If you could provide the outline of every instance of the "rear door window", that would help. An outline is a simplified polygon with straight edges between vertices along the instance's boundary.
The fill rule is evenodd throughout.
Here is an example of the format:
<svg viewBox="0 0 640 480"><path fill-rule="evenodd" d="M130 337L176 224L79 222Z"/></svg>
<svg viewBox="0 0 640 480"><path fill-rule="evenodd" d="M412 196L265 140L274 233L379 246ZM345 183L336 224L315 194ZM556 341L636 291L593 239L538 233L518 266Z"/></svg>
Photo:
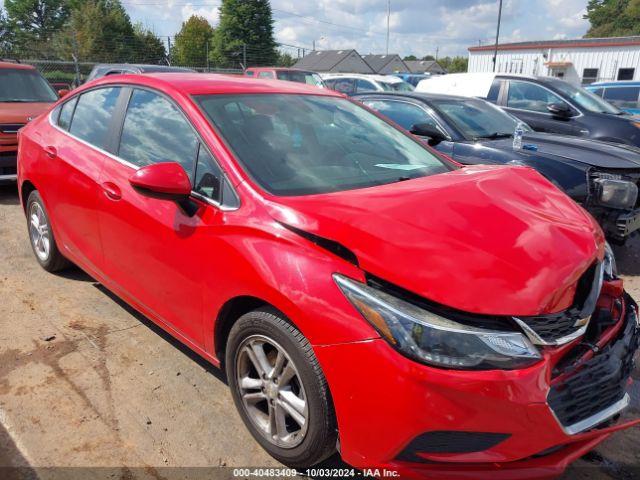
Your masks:
<svg viewBox="0 0 640 480"><path fill-rule="evenodd" d="M125 116L118 154L122 159L140 167L156 163L167 162L176 162L182 165L187 173L192 177L199 141L196 134L180 110L167 99L157 93L148 90L134 89Z"/></svg>
<svg viewBox="0 0 640 480"><path fill-rule="evenodd" d="M92 90L81 95L78 99L70 126L69 132L75 136L99 148L105 148L105 144L111 120L121 89L120 87L112 87Z"/></svg>
<svg viewBox="0 0 640 480"><path fill-rule="evenodd" d="M258 78L274 79L274 76L272 72L264 71L259 73Z"/></svg>
<svg viewBox="0 0 640 480"><path fill-rule="evenodd" d="M633 87L613 87L607 88L604 94L604 99L620 108L637 108L640 91L640 87Z"/></svg>
<svg viewBox="0 0 640 480"><path fill-rule="evenodd" d="M386 116L407 130L410 130L412 126L419 124L428 124L439 130L441 130L437 122L432 116L419 106L405 102L398 101L368 100L363 103L371 108Z"/></svg>
<svg viewBox="0 0 640 480"><path fill-rule="evenodd" d="M356 88L358 93L363 92L367 92L376 91L377 89L375 85L371 82L367 80L359 79L357 79L357 84Z"/></svg>
<svg viewBox="0 0 640 480"><path fill-rule="evenodd" d="M507 103L507 107L538 112L548 113L547 105L554 103L566 103L561 98L545 88L536 84L528 82L510 80Z"/></svg>

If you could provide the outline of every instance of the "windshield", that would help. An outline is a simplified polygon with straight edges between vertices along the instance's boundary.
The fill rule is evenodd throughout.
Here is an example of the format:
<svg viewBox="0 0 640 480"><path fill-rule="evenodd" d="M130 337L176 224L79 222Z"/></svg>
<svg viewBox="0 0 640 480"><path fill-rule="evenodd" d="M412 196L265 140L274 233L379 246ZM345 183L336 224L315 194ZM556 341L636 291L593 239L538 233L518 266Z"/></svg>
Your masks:
<svg viewBox="0 0 640 480"><path fill-rule="evenodd" d="M576 87L564 81L553 81L552 86L576 104L581 107L589 111L599 113L603 113L615 115L621 115L625 113L598 96L582 88Z"/></svg>
<svg viewBox="0 0 640 480"><path fill-rule="evenodd" d="M8 102L24 103L39 102L48 103L57 101L58 98L55 92L49 84L39 73L34 70L18 69L10 69L0 69L0 102Z"/></svg>
<svg viewBox="0 0 640 480"><path fill-rule="evenodd" d="M433 105L445 119L456 127L467 139L496 138L512 136L518 123L523 123L490 103L477 99L440 99L430 101ZM524 125L525 131L532 131L529 127Z"/></svg>
<svg viewBox="0 0 640 480"><path fill-rule="evenodd" d="M393 91L401 91L405 92L414 91L415 89L412 85L404 81L400 81L402 82L384 83Z"/></svg>
<svg viewBox="0 0 640 480"><path fill-rule="evenodd" d="M319 87L325 87L324 83L319 75L313 72L291 71L277 71L276 73L277 79L286 81L290 81L299 83L303 83Z"/></svg>
<svg viewBox="0 0 640 480"><path fill-rule="evenodd" d="M262 188L275 195L301 195L332 192L381 185L446 172L453 168L437 157L416 140L398 130L365 109L343 98L307 95L275 94L243 95L200 95L196 100L231 148L245 169Z"/></svg>

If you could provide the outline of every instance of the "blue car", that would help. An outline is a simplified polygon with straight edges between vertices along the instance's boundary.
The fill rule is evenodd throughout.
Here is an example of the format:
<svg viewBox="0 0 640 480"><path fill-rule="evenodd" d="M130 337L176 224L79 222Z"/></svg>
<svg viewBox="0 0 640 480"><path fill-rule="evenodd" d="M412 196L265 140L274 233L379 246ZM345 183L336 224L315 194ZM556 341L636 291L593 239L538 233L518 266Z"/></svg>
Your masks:
<svg viewBox="0 0 640 480"><path fill-rule="evenodd" d="M640 81L612 81L610 82L599 82L588 85L585 88L606 100L620 109L633 114L640 114Z"/></svg>
<svg viewBox="0 0 640 480"><path fill-rule="evenodd" d="M397 73L393 75L414 86L417 87L418 83L423 80L431 77L431 75L426 73L425 74L405 73Z"/></svg>

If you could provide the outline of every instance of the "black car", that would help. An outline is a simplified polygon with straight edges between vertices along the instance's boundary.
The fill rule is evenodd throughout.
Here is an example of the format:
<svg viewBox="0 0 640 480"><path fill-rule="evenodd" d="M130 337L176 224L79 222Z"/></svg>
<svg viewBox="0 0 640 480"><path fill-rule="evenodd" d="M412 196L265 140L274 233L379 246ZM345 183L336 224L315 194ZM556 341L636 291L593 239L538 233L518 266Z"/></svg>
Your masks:
<svg viewBox="0 0 640 480"><path fill-rule="evenodd" d="M633 147L560 135L533 132L530 128L492 104L477 98L418 93L370 93L356 95L354 98L391 119L404 128L419 136L425 137L432 146L463 164L514 164L530 166L538 171L588 210L599 222L610 240L620 244L640 227L640 202L638 196L640 181L640 149ZM521 149L514 149L513 136L519 122L525 130Z"/></svg>
<svg viewBox="0 0 640 480"><path fill-rule="evenodd" d="M162 65L132 64L98 64L94 66L86 80L87 82L99 78L110 75L121 74L135 74L148 73L171 72L194 72L195 70L187 68Z"/></svg>
<svg viewBox="0 0 640 480"><path fill-rule="evenodd" d="M454 74L427 80L420 83L418 90L427 93L443 93L456 95L477 96L489 100L525 122L536 131L583 137L604 141L640 146L640 118L622 111L593 93L558 78L533 76L496 74Z"/></svg>

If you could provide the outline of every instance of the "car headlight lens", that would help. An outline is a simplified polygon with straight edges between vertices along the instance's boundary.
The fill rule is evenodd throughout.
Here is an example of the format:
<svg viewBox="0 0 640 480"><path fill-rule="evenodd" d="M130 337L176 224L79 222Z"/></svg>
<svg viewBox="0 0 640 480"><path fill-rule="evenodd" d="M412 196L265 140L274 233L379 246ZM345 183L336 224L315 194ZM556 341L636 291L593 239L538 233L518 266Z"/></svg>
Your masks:
<svg viewBox="0 0 640 480"><path fill-rule="evenodd" d="M622 179L621 175L601 173L594 173L594 186L598 203L615 208L634 208L638 197L638 188L636 184L630 181Z"/></svg>
<svg viewBox="0 0 640 480"><path fill-rule="evenodd" d="M403 354L420 362L436 366L458 369L514 369L528 366L538 361L541 357L539 352L521 332L497 331L467 326L437 315L380 290L347 278L341 275L335 274L334 279L347 298L354 306L377 330L387 341Z"/></svg>
<svg viewBox="0 0 640 480"><path fill-rule="evenodd" d="M605 278L609 280L615 279L618 275L616 262L614 254L610 245L607 241L605 244L605 252L603 264Z"/></svg>

